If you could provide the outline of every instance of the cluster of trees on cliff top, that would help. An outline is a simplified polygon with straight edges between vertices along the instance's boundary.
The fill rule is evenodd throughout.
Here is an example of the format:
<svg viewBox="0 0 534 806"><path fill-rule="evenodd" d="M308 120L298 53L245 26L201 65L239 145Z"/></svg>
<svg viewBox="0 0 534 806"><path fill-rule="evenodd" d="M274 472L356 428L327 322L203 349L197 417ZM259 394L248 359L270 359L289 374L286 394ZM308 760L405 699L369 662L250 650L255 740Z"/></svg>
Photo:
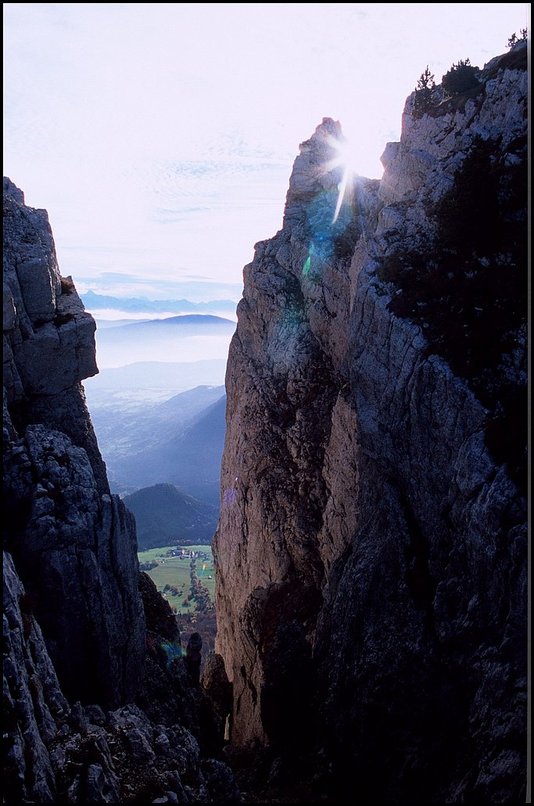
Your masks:
<svg viewBox="0 0 534 806"><path fill-rule="evenodd" d="M480 86L480 69L470 64L470 58L456 62L442 77L441 86L446 98L453 98L476 89ZM427 65L417 82L413 107L413 113L416 118L422 117L422 115L431 111L435 106L434 93L436 86L434 76ZM515 32L509 37L507 45L511 50L518 44L527 40L527 29L520 29L519 38Z"/></svg>

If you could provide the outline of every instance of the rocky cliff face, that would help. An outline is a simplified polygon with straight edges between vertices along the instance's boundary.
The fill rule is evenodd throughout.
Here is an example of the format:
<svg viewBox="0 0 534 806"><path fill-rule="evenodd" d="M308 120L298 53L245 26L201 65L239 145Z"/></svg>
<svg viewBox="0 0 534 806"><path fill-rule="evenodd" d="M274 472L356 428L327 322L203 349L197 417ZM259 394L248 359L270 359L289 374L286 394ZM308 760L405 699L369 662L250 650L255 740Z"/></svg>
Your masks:
<svg viewBox="0 0 534 806"><path fill-rule="evenodd" d="M239 802L239 795L228 767L220 759L204 757L205 746L199 745L197 717L202 694L190 690L182 662L168 663L160 639L177 640L177 627L168 605L159 595L150 579L145 574L141 586L146 613L149 643L146 661L151 676L142 683L144 708L132 703L109 710L97 704L69 703L63 694L41 630L31 611L30 602L9 554L4 552L3 619L4 623L3 674L4 679L3 726L4 733L3 798L5 804L36 803L159 803Z"/></svg>
<svg viewBox="0 0 534 806"><path fill-rule="evenodd" d="M46 212L26 207L22 192L4 178L4 569L4 802L118 803L129 802L234 802L240 797L229 769L212 755L219 753L222 744L207 699L188 680L175 618L149 578L139 574L135 521L118 497L110 495L106 473L85 403L81 380L96 373L94 336L95 322L84 310L71 279L60 277Z"/></svg>
<svg viewBox="0 0 534 806"><path fill-rule="evenodd" d="M85 312L70 278L61 278L46 212L25 207L22 193L8 180L4 180L4 477L8 525L4 545L14 558L65 693L71 699L117 705L134 698L144 654L143 610L138 590L135 523L118 498L110 496L105 471L85 402L80 380L96 373L93 318Z"/></svg>
<svg viewBox="0 0 534 806"><path fill-rule="evenodd" d="M438 89L431 114L413 115L413 96L406 101L401 142L386 146L384 180L347 182L336 162L339 126L327 118L302 147L291 176L282 230L271 240L257 244L253 262L245 268L245 286L227 370L227 433L222 472L222 512L216 537L218 641L234 691L232 743L242 747L258 742L283 759L306 753L321 785L338 798L359 797L372 802L515 802L524 797L526 734L526 515L514 458L501 449L503 427L514 442L507 400L525 385L525 265L520 262L518 242L525 242L525 200L512 203L515 170L525 173L527 76L520 51L489 63L476 92L445 101ZM469 170L484 144L491 147L488 157L499 221L511 222L498 243L478 246L471 225L462 239L457 215ZM480 293L495 277L494 321L480 323ZM348 187L340 208L338 187ZM414 287L426 292L414 299Z"/></svg>

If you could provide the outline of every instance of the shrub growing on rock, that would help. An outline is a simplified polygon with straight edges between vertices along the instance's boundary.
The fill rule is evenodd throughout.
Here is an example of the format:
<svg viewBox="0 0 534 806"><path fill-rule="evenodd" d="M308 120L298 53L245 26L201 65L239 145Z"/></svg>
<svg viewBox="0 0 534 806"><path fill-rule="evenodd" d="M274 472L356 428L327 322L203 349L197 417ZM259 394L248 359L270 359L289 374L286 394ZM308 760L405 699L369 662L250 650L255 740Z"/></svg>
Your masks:
<svg viewBox="0 0 534 806"><path fill-rule="evenodd" d="M415 90L415 96L413 106L413 116L418 119L430 110L432 103L432 93L435 87L434 75L430 71L428 65L418 80Z"/></svg>
<svg viewBox="0 0 534 806"><path fill-rule="evenodd" d="M448 95L455 96L468 91L478 86L479 82L478 77L479 69L471 65L469 59L464 60L459 60L458 64L453 64L449 71L442 77L442 86L444 90Z"/></svg>

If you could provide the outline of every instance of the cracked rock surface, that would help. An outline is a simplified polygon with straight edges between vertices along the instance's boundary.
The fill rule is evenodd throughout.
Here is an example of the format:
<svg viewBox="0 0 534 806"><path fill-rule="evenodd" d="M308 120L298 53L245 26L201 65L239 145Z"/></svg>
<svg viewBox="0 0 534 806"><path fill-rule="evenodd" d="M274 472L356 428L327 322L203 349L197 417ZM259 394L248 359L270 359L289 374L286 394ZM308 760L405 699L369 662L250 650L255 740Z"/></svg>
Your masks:
<svg viewBox="0 0 534 806"><path fill-rule="evenodd" d="M245 284L227 370L227 432L221 479L222 510L215 542L218 627L217 645L233 688L232 744L243 749L259 741L279 760L305 753L330 795L343 798L348 791L370 802L519 802L524 796L526 773L526 503L504 465L496 462L485 441L489 413L471 389L429 345L420 326L393 314L389 306L394 289L376 276L380 260L391 252L431 243L437 229L431 207L453 186L455 175L476 138L492 138L499 161L526 130L526 72L493 60L478 98L459 104L444 103L437 114L416 120L408 98L400 144L388 144L384 155L385 173L380 183L357 178L337 215L340 169L330 170L340 126L326 118L297 156L288 190L283 228L273 239L256 244L254 260L244 269Z"/></svg>
<svg viewBox="0 0 534 806"><path fill-rule="evenodd" d="M144 616L138 585L137 549L134 520L117 496L110 496L108 483L85 402L81 381L96 372L93 318L85 312L71 279L60 277L47 212L26 207L22 192L4 178L4 283L7 293L9 315L4 322L4 490L8 525L3 546L11 552L40 626L66 697L113 706L132 700L138 685L144 650Z"/></svg>

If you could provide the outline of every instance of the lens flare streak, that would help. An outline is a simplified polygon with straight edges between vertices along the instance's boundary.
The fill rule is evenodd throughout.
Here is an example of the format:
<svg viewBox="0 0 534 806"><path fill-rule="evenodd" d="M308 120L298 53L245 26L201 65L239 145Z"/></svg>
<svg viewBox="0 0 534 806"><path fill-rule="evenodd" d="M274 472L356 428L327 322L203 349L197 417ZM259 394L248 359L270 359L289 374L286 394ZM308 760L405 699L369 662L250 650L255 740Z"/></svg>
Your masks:
<svg viewBox="0 0 534 806"><path fill-rule="evenodd" d="M338 218L347 193L347 188L349 184L349 180L357 173L355 169L355 158L354 153L347 141L338 139L330 135L328 138L328 143L337 155L325 164L325 172L329 172L341 166L343 172L341 180L338 186L338 196L332 224L335 224Z"/></svg>

